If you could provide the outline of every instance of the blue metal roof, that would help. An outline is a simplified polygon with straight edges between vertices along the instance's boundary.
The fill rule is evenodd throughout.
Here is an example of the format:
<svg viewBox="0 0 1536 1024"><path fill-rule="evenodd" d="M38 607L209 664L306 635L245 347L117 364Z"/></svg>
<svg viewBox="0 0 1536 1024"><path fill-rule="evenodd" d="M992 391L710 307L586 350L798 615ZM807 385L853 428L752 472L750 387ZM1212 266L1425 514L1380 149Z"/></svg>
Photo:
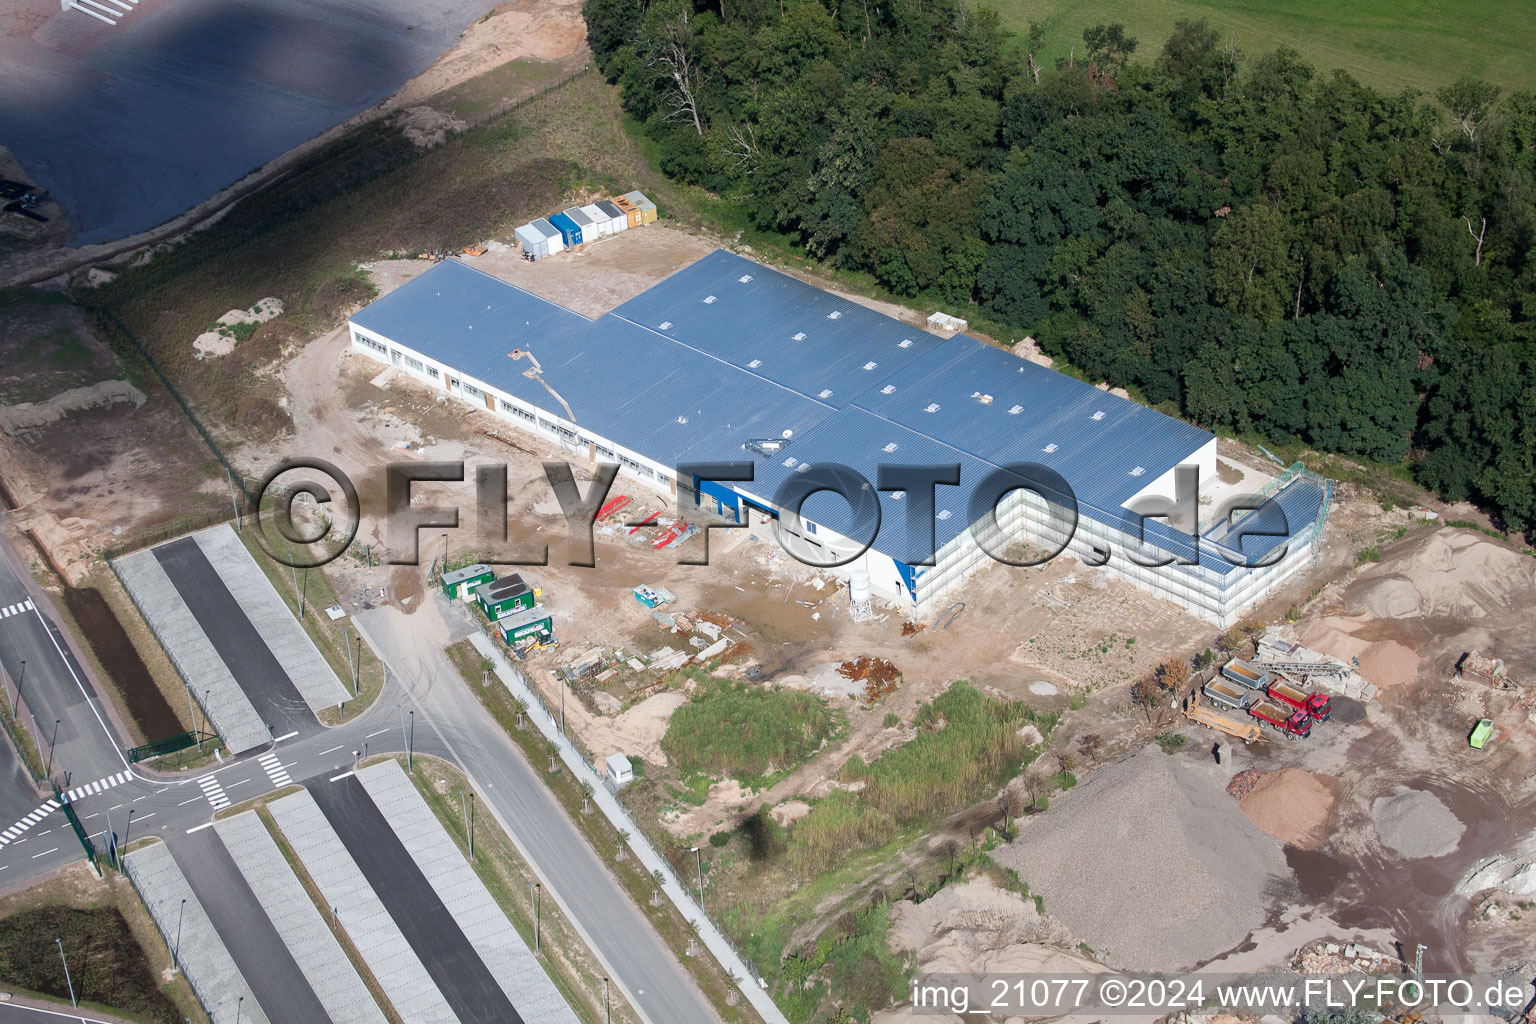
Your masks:
<svg viewBox="0 0 1536 1024"><path fill-rule="evenodd" d="M857 399L857 404L885 419L905 425L992 464L1039 463L1061 474L1073 488L1078 501L1106 511L1115 509L1214 437L1208 432L976 340L959 335L886 377L878 386Z"/></svg>
<svg viewBox="0 0 1536 1024"><path fill-rule="evenodd" d="M877 484L879 465L961 464L961 486L936 488L935 541L940 546L970 527L970 492L992 470L1011 463L1041 463L1064 476L1086 515L1132 533L1137 520L1122 503L1206 444L1214 435L969 338L940 339L737 256L718 251L594 321L451 259L356 313L353 322L663 465L709 461L753 461L755 482L737 486L769 499L801 464L839 463ZM908 537L905 499L881 492L877 549L909 563L925 553L926 538ZM1276 495L1264 517L1282 509L1293 532L1311 523L1324 496L1316 485L1300 480ZM843 499L824 493L806 501L803 516L847 536L864 535ZM1192 552L1191 539L1156 519L1145 525L1147 542L1180 555ZM793 437L774 457L758 457L742 448L750 440L781 439L786 430ZM1210 542L1201 544L1201 564L1225 575L1233 567ZM537 379L526 375L532 364L507 358L514 347L530 352L543 368ZM1243 546L1251 557L1276 542L1253 537Z"/></svg>
<svg viewBox="0 0 1536 1024"><path fill-rule="evenodd" d="M790 388L807 397L842 407L901 367L946 343L931 334L731 253L719 249L618 307L611 313Z"/></svg>

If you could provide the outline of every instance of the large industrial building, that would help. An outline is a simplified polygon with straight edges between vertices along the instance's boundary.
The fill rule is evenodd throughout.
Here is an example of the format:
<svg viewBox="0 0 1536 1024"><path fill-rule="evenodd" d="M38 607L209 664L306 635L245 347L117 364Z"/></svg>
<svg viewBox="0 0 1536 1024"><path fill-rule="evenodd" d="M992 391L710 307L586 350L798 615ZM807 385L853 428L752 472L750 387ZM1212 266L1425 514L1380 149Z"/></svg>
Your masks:
<svg viewBox="0 0 1536 1024"><path fill-rule="evenodd" d="M839 571L879 597L922 615L954 599L967 576L992 560L972 530L971 493L983 479L1019 464L1043 465L1066 482L1078 514L1067 553L1225 627L1308 560L1328 508L1328 483L1295 466L1272 481L1241 532L1219 524L1196 539L1155 515L1157 499L1173 499L1178 467L1196 467L1204 486L1216 480L1216 437L1207 432L966 336L941 338L737 256L718 250L594 321L451 259L357 312L350 322L352 348L585 458L619 464L622 473L739 521L778 520L779 537L791 552L823 565L873 543ZM1047 550L1066 540L1071 500L1045 486L1046 496L1015 488L998 505L998 528L984 538L1015 537ZM909 537L908 494L878 488L881 466L960 466L960 484L936 486L932 515L936 556L929 559L926 516ZM797 520L774 501L798 474L833 465L850 467L870 485L853 503L825 491L805 500ZM752 462L752 481L676 479L681 463Z"/></svg>

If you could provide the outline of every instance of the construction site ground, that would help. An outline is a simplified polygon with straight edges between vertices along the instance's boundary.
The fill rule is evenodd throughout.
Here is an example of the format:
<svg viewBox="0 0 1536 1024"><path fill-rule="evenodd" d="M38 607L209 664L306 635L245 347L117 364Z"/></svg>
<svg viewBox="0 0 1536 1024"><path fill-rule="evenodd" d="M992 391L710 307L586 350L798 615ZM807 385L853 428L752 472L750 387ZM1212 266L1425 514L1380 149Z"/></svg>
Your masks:
<svg viewBox="0 0 1536 1024"><path fill-rule="evenodd" d="M445 538L424 530L419 565L382 567L384 466L403 459L465 460L509 465L509 552L549 546L549 564L519 570L542 586L561 646L533 655L526 668L551 704L559 700L556 669L597 656L614 674L580 683L566 705L568 729L597 761L617 751L642 759L647 776L695 793L649 809L682 850L768 803L782 824L832 789L840 768L856 754L867 762L908 738L915 710L957 679L1064 717L1052 740L1084 780L1130 756L1165 758L1178 779L1186 769L1219 790L1243 768L1302 770L1258 791L1276 804L1322 791L1332 807L1286 844L1266 831L1283 863L1274 882L1249 889L1277 960L1307 928L1426 942L1445 965L1473 962L1509 937L1486 923L1468 932L1467 872L1528 834L1534 814L1528 693L1479 690L1475 681L1449 679L1459 652L1474 648L1505 660L1515 680L1536 680L1536 651L1521 619L1533 599L1529 560L1498 541L1385 511L1361 488L1342 488L1317 561L1258 610L1257 621L1280 624L1292 612L1296 636L1323 652L1361 660L1362 672L1381 689L1374 705L1342 708L1308 740L1233 748L1218 772L1205 768L1214 734L1131 702L1128 686L1170 658L1186 659L1215 644L1218 630L1145 593L1062 559L1037 569L990 566L963 587L964 608L945 629L903 630L909 620L879 603L875 622L851 622L846 592L832 578L787 558L764 528L711 532L707 566L679 566L678 555L702 553L702 534L658 552L618 523L679 516L674 499L620 477L610 496L627 495L631 504L597 531L595 568L569 567L566 529L540 464L564 457L589 479L586 459L398 375L380 387L381 364L349 351L344 327L275 347L258 374L266 398L284 412L277 430L233 431L232 459L252 479L291 453L325 458L349 474L362 496L363 520L354 549L327 570L349 611L386 601L408 614L425 600L432 559L486 556L486 542L475 536L473 483L417 486L413 503L458 506L464 527ZM729 642L719 674L824 693L849 714L846 734L758 794L736 784L669 778L660 740L687 691L648 666L668 649L692 655L701 620ZM714 240L653 225L535 265L498 252L470 262L540 294L595 316L714 247ZM997 794L987 794L926 837L855 860L814 899L795 936L807 938L873 892L902 891L902 880L972 842L999 818ZM1381 846L1372 808L1401 789L1428 791L1466 826L1452 854L1406 861ZM222 501L221 482L206 466L166 466L164 439L125 439L123 461L101 485L136 479L133 459L152 462L136 496L148 524L185 499L189 480L200 500ZM1043 884L1024 878L1044 898L1046 919L1023 930L977 928L971 946L1025 941L1053 949L1075 949L1085 926L1058 912ZM861 657L885 658L901 673L895 692L866 708L860 684L837 673L842 662ZM711 880L718 898L762 904L788 892L757 888L747 865ZM387 292L430 264L358 253L374 288ZM1144 878L1106 869L1100 892L1123 907ZM678 600L659 609L670 627L632 597L639 584L664 585ZM1023 829L1041 825L1094 797L1087 780ZM1484 715L1496 721L1495 739L1484 753L1469 751L1465 732ZM1189 838L1173 837L1157 870L1175 878ZM1255 470L1265 464L1243 447L1222 441L1222 459ZM1257 827L1290 819L1257 801L1240 807ZM120 522L106 489L91 514L103 532ZM1194 945L1180 951L1175 934L1168 955L1184 965L1216 955ZM335 297L332 323L368 297L360 291ZM1169 755L1147 743L1176 731L1189 738ZM165 416L170 403L158 398L133 412ZM1363 548L1379 548L1380 561L1353 567ZM1478 565L1467 579L1441 566ZM51 515L67 508L60 493L47 501ZM957 942L953 928L930 942ZM929 941L917 924L903 934Z"/></svg>

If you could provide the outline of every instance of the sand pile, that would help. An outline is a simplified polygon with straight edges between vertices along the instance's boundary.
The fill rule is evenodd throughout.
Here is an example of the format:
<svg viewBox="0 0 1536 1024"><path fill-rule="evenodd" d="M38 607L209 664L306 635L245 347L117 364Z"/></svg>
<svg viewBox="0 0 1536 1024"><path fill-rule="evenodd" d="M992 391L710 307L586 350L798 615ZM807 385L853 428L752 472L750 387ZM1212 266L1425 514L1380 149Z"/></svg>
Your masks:
<svg viewBox="0 0 1536 1024"><path fill-rule="evenodd" d="M1289 768L1282 771L1263 773L1253 783L1251 789L1239 799L1239 806L1252 822L1265 832L1292 846L1307 850L1319 848L1326 838L1326 829L1334 802L1334 794L1330 786L1318 777L1296 768Z"/></svg>
<svg viewBox="0 0 1536 1024"><path fill-rule="evenodd" d="M1366 679L1380 687L1398 686L1414 682L1418 674L1420 658L1412 649L1395 641L1385 641L1371 644L1366 651L1359 656L1359 671Z"/></svg>
<svg viewBox="0 0 1536 1024"><path fill-rule="evenodd" d="M1378 836L1383 846L1405 858L1419 858L1443 856L1455 850L1466 828L1445 805L1432 794L1421 790L1400 789L1392 795L1378 798L1372 805L1372 816Z"/></svg>
<svg viewBox="0 0 1536 1024"><path fill-rule="evenodd" d="M126 380L109 380L62 392L41 403L20 403L10 406L0 406L0 431L10 434L46 426L71 413L96 407L126 402L139 408L148 400L142 392Z"/></svg>
<svg viewBox="0 0 1536 1024"><path fill-rule="evenodd" d="M1026 820L1016 841L993 855L998 864L1013 868L1045 902L1047 912L1113 966L1136 970L1178 970L1230 950L1266 921L1264 894L1274 880L1290 877L1280 842L1260 830L1224 792L1229 776L1216 764L1166 756L1154 747L1098 771L1082 784L1054 800L1046 813Z"/></svg>
<svg viewBox="0 0 1536 1024"><path fill-rule="evenodd" d="M921 904L903 900L893 905L888 943L894 951L915 952L921 972L961 973L1102 971L1103 967L1044 943L1068 944L1069 937L1063 930L1040 916L1033 901L1003 889L985 877L945 887Z"/></svg>
<svg viewBox="0 0 1536 1024"><path fill-rule="evenodd" d="M196 358L217 357L227 355L236 347L241 329L247 325L260 325L282 314L284 306L280 299L268 296L260 300L248 309L231 309L218 318L210 330L198 335L193 342Z"/></svg>
<svg viewBox="0 0 1536 1024"><path fill-rule="evenodd" d="M406 139L418 150L426 150L441 144L451 134L456 134L465 130L468 124L454 115L442 112L430 106L420 105L401 110L389 123L399 128Z"/></svg>
<svg viewBox="0 0 1536 1024"><path fill-rule="evenodd" d="M1536 597L1536 572L1523 556L1469 530L1442 529L1431 532L1417 552L1394 568L1385 565L1365 572L1344 594L1349 611L1363 611L1382 619L1425 617L1483 618L1490 607L1504 607Z"/></svg>
<svg viewBox="0 0 1536 1024"><path fill-rule="evenodd" d="M1307 647L1331 656L1348 665L1356 666L1366 680L1380 687L1397 686L1415 682L1421 659L1412 649L1396 641L1373 642L1359 638L1355 633L1375 621L1369 614L1350 616L1330 615L1308 622L1297 631L1297 639Z"/></svg>

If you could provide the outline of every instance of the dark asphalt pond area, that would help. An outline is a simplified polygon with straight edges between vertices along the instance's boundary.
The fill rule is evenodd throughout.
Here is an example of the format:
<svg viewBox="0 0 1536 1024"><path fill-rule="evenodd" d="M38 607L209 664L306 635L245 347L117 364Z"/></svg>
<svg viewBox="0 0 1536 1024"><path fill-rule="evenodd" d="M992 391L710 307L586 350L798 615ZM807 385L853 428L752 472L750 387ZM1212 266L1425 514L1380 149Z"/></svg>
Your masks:
<svg viewBox="0 0 1536 1024"><path fill-rule="evenodd" d="M52 13L31 35L0 39L0 62L6 85L0 96L0 143L10 149L36 185L49 189L69 216L75 245L109 241L155 227L209 198L253 170L389 96L451 47L463 30L497 4L494 0L377 0L367 5L326 0L146 0L115 27L38 0L22 0L24 6Z"/></svg>

